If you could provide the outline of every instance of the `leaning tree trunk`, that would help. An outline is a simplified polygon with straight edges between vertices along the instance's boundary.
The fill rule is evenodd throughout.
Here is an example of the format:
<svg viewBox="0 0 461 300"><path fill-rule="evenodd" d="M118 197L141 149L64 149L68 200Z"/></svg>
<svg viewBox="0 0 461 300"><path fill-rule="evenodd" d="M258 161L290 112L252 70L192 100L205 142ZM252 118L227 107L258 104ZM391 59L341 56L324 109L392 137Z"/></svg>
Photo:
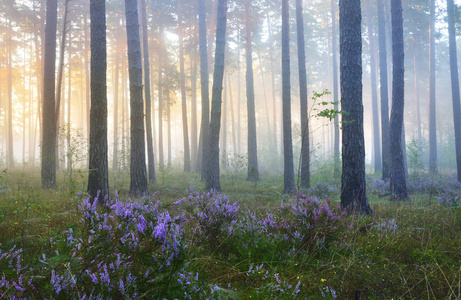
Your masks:
<svg viewBox="0 0 461 300"><path fill-rule="evenodd" d="M155 166L153 146L152 127L152 112L151 105L150 82L150 67L148 39L147 26L147 17L146 4L145 0L141 0L141 13L143 41L144 79L144 87L146 107L145 112L146 131L148 166L148 179L150 184L153 184L155 181Z"/></svg>
<svg viewBox="0 0 461 300"><path fill-rule="evenodd" d="M91 97L90 120L89 159L88 193L94 199L100 191L99 203L102 203L101 199L105 199L105 196L109 194L108 179L108 160L107 155L108 151L107 138L107 105L106 72L107 65L106 56L106 27L105 4L105 0L90 0L91 39Z"/></svg>
<svg viewBox="0 0 461 300"><path fill-rule="evenodd" d="M245 8L245 44L246 66L246 85L247 107L248 135L248 158L247 181L257 181L259 177L258 165L257 148L256 121L255 103L254 84L253 69L251 37L251 29L250 0L245 0L244 4Z"/></svg>
<svg viewBox="0 0 461 300"><path fill-rule="evenodd" d="M142 77L141 54L139 30L137 4L137 0L125 0L125 6L128 52L129 71L131 121L130 124L131 131L130 140L131 153L130 170L130 193L133 195L147 195L147 180L145 156L144 129L144 113L142 91Z"/></svg>
<svg viewBox="0 0 461 300"><path fill-rule="evenodd" d="M209 129L209 152L208 159L203 161L206 165L207 174L206 177L206 189L208 190L212 189L219 192L221 192L219 168L219 135L221 123L221 105L223 85L225 48L227 0L218 0L218 12L216 34L216 45L214 71L213 81L212 100L211 119Z"/></svg>
<svg viewBox="0 0 461 300"><path fill-rule="evenodd" d="M289 36L289 7L288 0L282 0L282 90L283 112L283 138L284 160L284 193L289 194L295 193L296 189L294 179L293 152L292 144L291 113L290 71Z"/></svg>
<svg viewBox="0 0 461 300"><path fill-rule="evenodd" d="M454 121L455 141L456 153L457 167L458 181L461 182L461 113L460 101L459 80L458 69L456 41L455 20L455 13L453 0L447 0L448 27L449 33L449 41L450 63L451 82L452 90L452 95L453 111Z"/></svg>
<svg viewBox="0 0 461 300"><path fill-rule="evenodd" d="M198 159L202 180L206 178L208 173L206 169L206 165L209 155L209 117L209 76L208 69L207 46L206 25L206 21L205 0L198 0L199 28L199 41L200 63L201 100L202 110L201 116L200 144L199 148L202 150Z"/></svg>
<svg viewBox="0 0 461 300"><path fill-rule="evenodd" d="M375 38L373 34L371 18L370 4L370 0L366 0L366 14L368 34L370 55L370 73L372 100L373 122L373 138L374 160L374 172L377 173L382 170L382 164L380 144L379 112L378 105L377 88L376 69L375 46Z"/></svg>
<svg viewBox="0 0 461 300"><path fill-rule="evenodd" d="M343 119L342 140L342 169L341 192L341 207L351 213L369 214L373 213L367 201L366 192L365 167L365 155L363 121L362 84L362 63L361 56L362 52L361 29L361 9L360 0L339 0L340 24L340 77L342 110L348 113L342 115Z"/></svg>
<svg viewBox="0 0 461 300"><path fill-rule="evenodd" d="M182 15L181 0L177 0L178 22L179 51L180 71L181 98L182 118L183 129L184 163L184 172L191 172L190 152L189 143L189 138L187 118L186 89L185 77L184 58L183 33Z"/></svg>
<svg viewBox="0 0 461 300"><path fill-rule="evenodd" d="M435 0L431 0L430 5L430 16L431 20L430 31L430 86L429 115L429 170L430 174L435 175L437 172L437 146L436 123L436 95L435 60ZM416 59L415 62L416 65Z"/></svg>
<svg viewBox="0 0 461 300"><path fill-rule="evenodd" d="M303 20L303 9L301 0L296 0L296 11L297 33L298 59L299 81L300 88L301 132L301 161L300 176L301 178L300 187L308 188L310 184L310 156L309 158L310 150L309 139L310 135L309 132L308 119L307 86L306 61L305 52L304 27Z"/></svg>
<svg viewBox="0 0 461 300"><path fill-rule="evenodd" d="M402 5L401 0L391 0L392 32L393 73L392 96L392 106L390 122L390 179L391 191L394 197L399 200L405 200L407 196L406 180L403 149L401 144L402 138L402 131L404 116L404 51L403 28Z"/></svg>
<svg viewBox="0 0 461 300"><path fill-rule="evenodd" d="M54 120L55 118L55 83L56 51L57 10L57 0L47 0L45 36L44 69L43 99L42 122L43 129L41 151L41 178L42 188L47 189L56 188L56 162L55 158L56 154L56 129Z"/></svg>
<svg viewBox="0 0 461 300"><path fill-rule="evenodd" d="M389 165L390 161L389 152L389 123L388 90L387 57L385 21L383 0L378 0L378 25L379 47L380 82L381 111L381 121L382 155L382 180L388 180L390 176L389 171Z"/></svg>

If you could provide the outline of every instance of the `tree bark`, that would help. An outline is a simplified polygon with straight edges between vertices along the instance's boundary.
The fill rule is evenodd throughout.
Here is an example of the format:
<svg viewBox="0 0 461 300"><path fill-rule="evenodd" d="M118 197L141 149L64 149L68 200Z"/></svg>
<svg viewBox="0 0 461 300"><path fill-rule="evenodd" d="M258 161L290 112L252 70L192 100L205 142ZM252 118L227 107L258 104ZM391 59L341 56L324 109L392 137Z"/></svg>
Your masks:
<svg viewBox="0 0 461 300"><path fill-rule="evenodd" d="M368 34L370 55L370 72L371 88L372 100L373 122L373 138L374 160L374 172L377 173L382 171L382 162L380 144L380 134L378 101L377 92L376 66L375 49L375 38L373 34L372 24L371 20L370 1L372 0L366 0L366 14Z"/></svg>
<svg viewBox="0 0 461 300"><path fill-rule="evenodd" d="M307 88L306 60L305 53L304 27L303 20L303 9L301 0L296 0L296 12L297 34L298 60L300 95L300 104L301 136L301 149L300 180L301 178L300 186L304 188L308 188L310 184L310 150L309 139L310 135L309 131L308 114L308 103L307 99L308 95Z"/></svg>
<svg viewBox="0 0 461 300"><path fill-rule="evenodd" d="M259 177L258 165L257 146L256 123L255 100L253 71L251 29L250 0L244 0L245 12L245 44L246 66L246 86L247 108L248 134L248 156L247 177L247 181L256 182Z"/></svg>
<svg viewBox="0 0 461 300"><path fill-rule="evenodd" d="M430 30L430 71L430 86L429 115L429 173L433 175L437 174L437 151L436 116L436 94L435 53L435 0L430 0L430 17L431 21Z"/></svg>
<svg viewBox="0 0 461 300"><path fill-rule="evenodd" d="M197 156L197 139L198 141L197 134L197 63L196 50L194 46L194 58L190 57L191 69L191 163L195 170Z"/></svg>
<svg viewBox="0 0 461 300"><path fill-rule="evenodd" d="M158 146L159 148L158 153L159 159L158 157L160 169L164 167L164 157L163 134L163 101L164 103L163 96L163 58L164 36L164 30L162 18L160 12L159 21L159 46L158 53L159 57L158 66Z"/></svg>
<svg viewBox="0 0 461 300"><path fill-rule="evenodd" d="M47 189L56 189L56 144L55 109L55 83L56 51L57 10L57 0L47 0L46 9L45 43L44 62L44 68L43 103L43 107L42 114L43 126L41 162L41 178L42 188Z"/></svg>
<svg viewBox="0 0 461 300"><path fill-rule="evenodd" d="M389 126L388 87L387 60L386 31L383 0L378 0L378 25L379 47L380 80L381 115L381 132L382 144L381 142L382 150L382 179L387 181L390 177L389 166L390 161L389 152Z"/></svg>
<svg viewBox="0 0 461 300"><path fill-rule="evenodd" d="M341 99L342 109L348 113L342 115L343 120L342 139L342 169L341 192L341 207L350 213L367 214L373 213L368 203L366 195L365 164L365 152L363 122L362 83L362 63L361 56L362 52L361 29L361 9L360 0L339 0L340 24L340 73Z"/></svg>
<svg viewBox="0 0 461 300"><path fill-rule="evenodd" d="M338 82L338 74L337 51L337 44L336 17L336 12L337 0L331 0L332 29L332 54L333 88L333 94L334 110L339 112ZM340 145L339 120L339 116L335 116L334 121L334 150L333 154L334 158L334 176L339 178L340 174Z"/></svg>
<svg viewBox="0 0 461 300"><path fill-rule="evenodd" d="M184 162L184 172L190 172L191 170L190 154L189 141L189 136L187 118L187 109L186 90L184 60L183 32L181 0L177 0L178 24L179 51L180 71L181 97L182 119L183 130Z"/></svg>
<svg viewBox="0 0 461 300"><path fill-rule="evenodd" d="M406 186L406 179L404 161L404 155L402 147L402 132L404 117L404 52L403 29L402 4L401 0L391 0L392 32L393 73L392 96L392 106L390 122L390 179L391 191L394 197L399 200L405 200L408 196Z"/></svg>
<svg viewBox="0 0 461 300"><path fill-rule="evenodd" d="M126 26L128 50L129 76L130 86L130 108L131 112L130 133L130 146L131 150L130 173L130 194L138 196L143 196L147 194L147 180L145 154L144 129L144 112L142 92L142 72L141 53L137 4L137 0L125 0Z"/></svg>
<svg viewBox="0 0 461 300"><path fill-rule="evenodd" d="M150 89L150 68L149 47L148 43L147 20L147 13L146 4L145 0L140 0L141 8L142 31L143 47L144 76L144 83L145 101L146 105L145 110L146 134L147 146L148 168L148 176L149 184L153 184L155 181L155 166L153 145L152 124L151 94Z"/></svg>
<svg viewBox="0 0 461 300"><path fill-rule="evenodd" d="M290 63L289 34L289 7L288 0L282 0L282 84L283 116L283 138L284 160L284 194L293 194L296 190L294 179L293 152L292 143L291 116L291 106Z"/></svg>
<svg viewBox="0 0 461 300"><path fill-rule="evenodd" d="M105 196L109 194L108 179L108 161L107 154L108 150L107 139L107 101L106 78L107 59L106 54L106 25L105 4L105 0L90 0L91 40L91 97L90 120L89 168L88 189L88 193L93 199L98 196L98 192L100 192L99 203L103 203Z"/></svg>
<svg viewBox="0 0 461 300"><path fill-rule="evenodd" d="M119 74L120 54L119 54L121 50L117 42L117 51L115 54L115 59L114 82L114 110L113 143L113 163L112 167L113 171L118 171L118 146L119 142L118 133L118 128L119 124L118 117L119 87Z"/></svg>
<svg viewBox="0 0 461 300"><path fill-rule="evenodd" d="M212 189L218 192L221 192L219 165L219 135L221 123L221 110L222 90L224 71L226 35L226 24L227 0L218 0L218 5L216 35L216 43L215 58L213 82L211 118L209 130L209 154L208 159L203 162L207 165L206 187L207 191Z"/></svg>
<svg viewBox="0 0 461 300"><path fill-rule="evenodd" d="M455 140L458 182L461 182L461 112L460 101L459 80L458 69L456 37L455 24L455 13L453 0L447 0L448 27L449 35L449 42L450 64L452 94L453 112L454 122Z"/></svg>

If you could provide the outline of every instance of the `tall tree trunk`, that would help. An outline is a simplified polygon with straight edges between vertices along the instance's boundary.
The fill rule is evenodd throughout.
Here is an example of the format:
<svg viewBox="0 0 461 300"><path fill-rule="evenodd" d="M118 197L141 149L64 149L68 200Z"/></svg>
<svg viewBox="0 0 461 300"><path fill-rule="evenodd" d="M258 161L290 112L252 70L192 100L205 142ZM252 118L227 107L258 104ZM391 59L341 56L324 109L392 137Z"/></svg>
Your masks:
<svg viewBox="0 0 461 300"><path fill-rule="evenodd" d="M250 0L244 0L245 12L245 44L246 66L246 86L247 108L248 134L248 158L247 181L251 181L254 182L258 180L259 176L258 166L257 147L256 122L255 102L254 87L252 52L251 27Z"/></svg>
<svg viewBox="0 0 461 300"><path fill-rule="evenodd" d="M43 108L42 112L43 128L41 152L41 180L42 188L47 189L52 189L56 188L56 162L55 158L56 154L56 134L55 113L55 83L56 51L57 10L57 0L47 0L46 9L45 45L44 60L44 68L43 103Z"/></svg>
<svg viewBox="0 0 461 300"><path fill-rule="evenodd" d="M389 154L389 128L388 85L387 63L386 28L385 23L386 21L384 13L384 5L383 0L378 0L378 25L379 47L380 80L381 115L381 127L382 149L382 179L387 181L390 177L389 168L390 159Z"/></svg>
<svg viewBox="0 0 461 300"><path fill-rule="evenodd" d="M200 133L201 139L200 143L201 145L201 151L199 159L199 164L201 171L202 180L207 178L208 173L206 169L206 162L209 156L209 129L210 119L209 112L210 114L209 93L209 80L208 65L207 48L206 21L205 0L198 0L199 30L199 41L200 63L201 100L202 102L201 125Z"/></svg>
<svg viewBox="0 0 461 300"><path fill-rule="evenodd" d="M72 169L73 165L72 158L73 160L71 146L72 148L71 141L71 100L72 90L71 86L72 80L72 63L71 65L72 55L71 51L72 43L72 36L70 31L69 33L69 37L68 60L68 86L67 109L67 123L65 127L66 129L67 152L66 154L67 164L67 169L69 173L69 178L72 179Z"/></svg>
<svg viewBox="0 0 461 300"><path fill-rule="evenodd" d="M86 121L87 133L87 137L89 140L90 132L90 100L91 102L90 95L90 61L88 56L90 48L89 43L87 23L87 15L85 12L84 19L84 52L85 74L85 91L86 113Z"/></svg>
<svg viewBox="0 0 461 300"><path fill-rule="evenodd" d="M141 51L140 42L137 4L136 0L125 0L126 25L128 52L130 90L130 109L131 113L130 132L130 154L130 194L135 195L147 195L147 180L145 154L144 114L142 91L142 74Z"/></svg>
<svg viewBox="0 0 461 300"><path fill-rule="evenodd" d="M155 181L155 165L153 148L152 131L152 117L150 85L150 69L149 48L148 43L147 20L147 16L146 4L145 0L141 0L141 12L143 43L144 76L144 83L145 101L146 105L145 110L146 134L147 146L148 168L148 176L149 184L153 184Z"/></svg>
<svg viewBox="0 0 461 300"><path fill-rule="evenodd" d="M114 111L113 144L113 171L118 171L118 146L119 142L118 133L118 129L119 123L118 118L119 86L119 74L120 54L119 54L121 50L118 43L117 46L117 51L115 54L115 60L114 83Z"/></svg>
<svg viewBox="0 0 461 300"><path fill-rule="evenodd" d="M391 191L396 199L403 200L407 199L406 179L404 163L404 156L402 146L402 130L404 118L404 52L403 29L402 4L401 0L391 0L392 31L393 57L393 73L392 96L392 106L390 122L390 168L391 174L390 179Z"/></svg>
<svg viewBox="0 0 461 300"><path fill-rule="evenodd" d="M293 151L292 144L291 113L291 106L290 63L289 34L289 7L288 0L282 0L282 68L283 118L283 132L284 176L284 194L290 194L295 193L296 189L294 178Z"/></svg>
<svg viewBox="0 0 461 300"><path fill-rule="evenodd" d="M450 64L451 81L452 91L453 114L454 118L454 122L455 140L457 167L458 181L461 182L461 113L460 101L459 80L458 70L457 51L456 39L455 22L455 13L453 0L447 0L448 27L449 33L449 42Z"/></svg>
<svg viewBox="0 0 461 300"><path fill-rule="evenodd" d="M159 148L158 153L159 159L158 157L160 169L164 167L164 158L163 135L163 90L164 92L163 83L163 67L164 35L164 31L162 18L160 12L159 21L159 44L158 53L159 57L158 66L158 122L158 146Z"/></svg>
<svg viewBox="0 0 461 300"><path fill-rule="evenodd" d="M122 129L121 146L122 152L123 154L121 164L122 162L122 170L126 170L126 165L127 151L126 147L127 137L127 129L126 122L128 110L127 108L126 85L127 87L126 72L126 56L124 55L123 54L121 66L122 70L121 78L122 88L121 86L122 105L121 114L122 122L121 120Z"/></svg>
<svg viewBox="0 0 461 300"><path fill-rule="evenodd" d="M228 89L226 81L224 79L226 77L225 75L229 71L225 70L224 75L223 81L222 112L222 125L220 135L220 152L222 153L221 158L221 166L223 170L226 170L227 164L227 122L228 124L227 117L227 112L228 98L227 100Z"/></svg>
<svg viewBox="0 0 461 300"><path fill-rule="evenodd" d="M167 150L167 159L168 165L172 165L172 139L171 126L172 128L171 119L171 112L170 93L170 88L168 85L166 93L166 102L165 102L167 106L166 108L167 112Z"/></svg>
<svg viewBox="0 0 461 300"><path fill-rule="evenodd" d="M430 88L429 113L429 172L433 175L437 174L437 146L436 123L436 94L435 53L435 0L430 0L430 17L431 21L430 30Z"/></svg>
<svg viewBox="0 0 461 300"><path fill-rule="evenodd" d="M218 192L221 192L219 165L219 135L221 123L221 110L222 90L224 71L226 35L226 24L227 0L218 0L217 22L216 33L216 45L213 83L212 96L212 102L211 117L208 140L209 144L209 155L207 160L205 161L207 174L206 177L206 189L208 190L212 189Z"/></svg>
<svg viewBox="0 0 461 300"><path fill-rule="evenodd" d="M192 166L196 166L197 154L197 139L198 141L197 134L197 59L196 54L195 56L190 58L191 68L191 162ZM196 49L194 49L194 55L196 53Z"/></svg>
<svg viewBox="0 0 461 300"><path fill-rule="evenodd" d="M229 92L229 101L231 113L232 134L233 150L233 154L237 153L236 136L236 132L235 134L236 128L234 112L234 106L232 94L231 77L229 71L227 74L227 85Z"/></svg>
<svg viewBox="0 0 461 300"><path fill-rule="evenodd" d="M13 124L12 120L13 110L13 103L12 99L13 95L12 70L13 58L11 28L11 22L9 19L8 23L9 29L8 38L8 63L7 67L8 79L7 78L8 84L8 109L7 128L8 151L7 153L8 161L7 165L9 169L14 167L13 137L13 129L12 131Z"/></svg>
<svg viewBox="0 0 461 300"><path fill-rule="evenodd" d="M100 191L99 201L101 204L109 193L108 180L108 156L107 133L107 100L106 77L107 66L106 43L106 25L105 4L105 0L90 0L91 40L91 97L90 120L89 157L89 167L88 190L89 195L94 199Z"/></svg>
<svg viewBox="0 0 461 300"><path fill-rule="evenodd" d="M362 62L361 58L362 52L361 27L361 7L360 0L339 0L340 42L340 73L341 99L342 109L349 113L341 115L343 119L342 140L342 169L341 192L341 207L350 213L369 214L373 213L368 203L366 195L365 164L365 155L363 121L362 84Z"/></svg>
<svg viewBox="0 0 461 300"><path fill-rule="evenodd" d="M240 39L241 34L241 30L238 30L238 35L237 58L238 56L237 63L237 116L237 152L239 155L242 153L241 148L241 58L241 37Z"/></svg>
<svg viewBox="0 0 461 300"><path fill-rule="evenodd" d="M182 119L183 130L184 162L184 172L190 172L191 170L190 154L189 141L189 136L187 118L187 110L186 89L184 59L183 33L181 0L177 0L178 24L179 51L180 71L181 97Z"/></svg>
<svg viewBox="0 0 461 300"><path fill-rule="evenodd" d="M337 111L339 110L338 83L338 75L337 50L337 46L338 38L337 40L336 21L336 14L337 0L331 0L332 29L332 58L333 60L332 65L333 77L332 75L333 83L333 94L334 110ZM339 121L339 116L335 116L334 121L334 150L333 154L334 158L334 176L339 178L340 174L340 144Z"/></svg>
<svg viewBox="0 0 461 300"><path fill-rule="evenodd" d="M278 153L277 148L278 150L278 141L277 134L278 136L277 127L277 106L275 88L275 76L274 65L273 50L271 45L269 48L270 72L271 70L271 88L272 102L273 116L272 114L273 120L273 129L274 127L273 135L274 139L273 140L273 148L276 154ZM268 25L269 38L268 40L272 42L271 29L269 17L268 16L266 17Z"/></svg>
<svg viewBox="0 0 461 300"><path fill-rule="evenodd" d="M415 49L414 54L414 71L415 91L416 112L417 118L417 127L418 141L418 145L422 145L422 139L421 120L420 99L419 93L418 76L418 71L419 71L417 67L416 52L417 52Z"/></svg>
<svg viewBox="0 0 461 300"><path fill-rule="evenodd" d="M299 79L300 91L300 103L301 135L301 153L300 176L301 178L300 187L308 188L310 184L310 160L309 129L308 118L307 85L306 63L304 34L303 13L302 3L301 0L296 0L296 12L297 34L298 60Z"/></svg>
<svg viewBox="0 0 461 300"><path fill-rule="evenodd" d="M378 101L377 92L376 66L375 49L375 38L373 34L372 24L371 20L370 1L372 0L366 0L366 14L368 34L370 53L370 74L371 86L372 100L373 122L373 138L374 160L374 169L375 173L382 172L382 162L380 146L380 134Z"/></svg>

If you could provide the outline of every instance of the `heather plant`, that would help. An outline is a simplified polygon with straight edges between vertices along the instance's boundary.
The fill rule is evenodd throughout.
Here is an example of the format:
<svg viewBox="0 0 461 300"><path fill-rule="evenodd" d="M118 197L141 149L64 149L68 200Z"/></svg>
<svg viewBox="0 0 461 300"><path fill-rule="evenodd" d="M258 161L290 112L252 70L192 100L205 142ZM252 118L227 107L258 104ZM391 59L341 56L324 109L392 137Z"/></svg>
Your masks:
<svg viewBox="0 0 461 300"><path fill-rule="evenodd" d="M340 188L340 186L336 183L334 181L330 180L329 182L325 181L319 181L312 185L308 190L309 195L317 197L331 197L335 196Z"/></svg>
<svg viewBox="0 0 461 300"><path fill-rule="evenodd" d="M390 195L390 187L389 182L387 182L378 178L375 178L367 177L367 193L376 194L380 197L387 195Z"/></svg>

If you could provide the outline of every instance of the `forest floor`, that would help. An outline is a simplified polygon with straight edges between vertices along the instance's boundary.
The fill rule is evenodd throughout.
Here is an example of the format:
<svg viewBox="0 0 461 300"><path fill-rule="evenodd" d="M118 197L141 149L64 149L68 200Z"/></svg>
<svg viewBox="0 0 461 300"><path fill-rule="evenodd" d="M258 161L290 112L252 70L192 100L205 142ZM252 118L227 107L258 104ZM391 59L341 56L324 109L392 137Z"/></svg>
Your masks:
<svg viewBox="0 0 461 300"><path fill-rule="evenodd" d="M5 170L0 178L0 298L75 299L111 298L116 299L146 298L151 299L319 299L461 299L461 210L458 201L461 189L449 176L430 178L424 175L413 176L409 181L410 197L408 201L390 201L385 183L371 176L368 180L368 198L375 216L346 216L338 209L340 184L326 175L314 176L309 195L282 196L283 180L281 176L263 175L258 183L245 182L245 174L227 172L221 177L223 195L200 193L204 186L198 173L185 174L169 170L158 171L155 185L149 187L150 197L142 199L129 199L129 173L119 173L110 176L111 192L118 191L118 196L112 195L111 206L96 208L85 200L86 172L76 170L71 181L68 174L59 173L58 190L41 190L39 170Z"/></svg>

